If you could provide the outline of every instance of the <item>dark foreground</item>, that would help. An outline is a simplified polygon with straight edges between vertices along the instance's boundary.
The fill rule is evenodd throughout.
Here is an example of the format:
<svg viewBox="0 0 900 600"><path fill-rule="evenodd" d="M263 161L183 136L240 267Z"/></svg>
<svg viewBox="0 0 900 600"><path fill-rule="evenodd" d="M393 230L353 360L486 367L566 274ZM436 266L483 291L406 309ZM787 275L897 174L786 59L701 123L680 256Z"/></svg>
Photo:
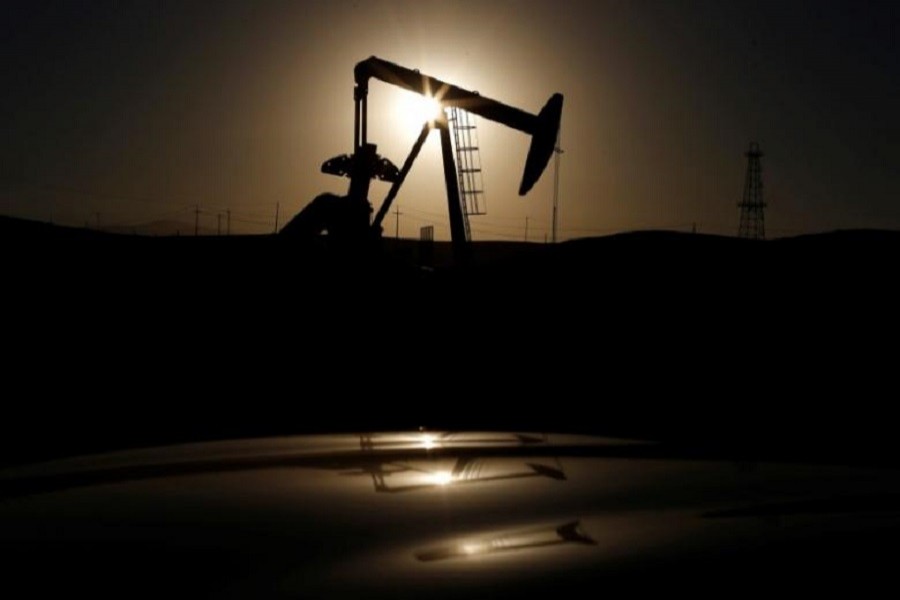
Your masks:
<svg viewBox="0 0 900 600"><path fill-rule="evenodd" d="M2 225L4 260L4 337L3 464L97 450L180 441L309 432L432 429L559 431L666 439L700 454L896 464L898 455L893 415L897 386L898 296L893 290L900 240L898 232L843 232L760 243L653 231L553 245L479 244L470 268L447 267L447 248L439 245L426 254L414 243L389 244L360 251L338 251L323 244L303 245L276 238L147 238L94 234L4 219Z"/></svg>

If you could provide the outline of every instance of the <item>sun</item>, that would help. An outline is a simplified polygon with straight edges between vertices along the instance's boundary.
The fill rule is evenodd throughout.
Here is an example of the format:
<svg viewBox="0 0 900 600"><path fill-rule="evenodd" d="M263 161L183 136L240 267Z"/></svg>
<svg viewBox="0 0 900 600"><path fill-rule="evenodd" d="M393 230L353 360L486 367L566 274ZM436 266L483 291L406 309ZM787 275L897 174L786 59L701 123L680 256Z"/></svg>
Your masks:
<svg viewBox="0 0 900 600"><path fill-rule="evenodd" d="M405 91L398 99L395 105L396 114L399 121L408 129L418 131L427 122L432 122L442 115L443 107L435 97Z"/></svg>

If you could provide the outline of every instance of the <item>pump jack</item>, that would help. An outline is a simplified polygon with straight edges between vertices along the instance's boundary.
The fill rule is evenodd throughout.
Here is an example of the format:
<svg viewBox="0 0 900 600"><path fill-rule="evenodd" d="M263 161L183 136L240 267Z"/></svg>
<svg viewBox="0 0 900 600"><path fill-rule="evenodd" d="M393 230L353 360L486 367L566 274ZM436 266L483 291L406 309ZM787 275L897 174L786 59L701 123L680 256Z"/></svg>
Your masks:
<svg viewBox="0 0 900 600"><path fill-rule="evenodd" d="M531 135L532 139L519 188L519 195L524 196L531 190L544 171L554 150L561 119L563 97L560 93L553 94L537 116L432 77L373 56L360 62L354 68L354 154L334 157L322 164L322 172L350 178L348 194L344 198L326 193L318 197L300 213L282 230L284 234L315 235L327 230L329 234L354 241L380 235L382 223L431 130L435 128L440 132L444 173L454 257L459 262L465 262L467 254L465 225L448 121L444 109L436 120L424 123L421 131L402 167L398 169L393 163L377 154L377 146L367 141L368 120L367 102L370 78L437 99L443 109L455 107ZM368 200L369 185L373 178L393 184L374 218L369 224L372 208Z"/></svg>

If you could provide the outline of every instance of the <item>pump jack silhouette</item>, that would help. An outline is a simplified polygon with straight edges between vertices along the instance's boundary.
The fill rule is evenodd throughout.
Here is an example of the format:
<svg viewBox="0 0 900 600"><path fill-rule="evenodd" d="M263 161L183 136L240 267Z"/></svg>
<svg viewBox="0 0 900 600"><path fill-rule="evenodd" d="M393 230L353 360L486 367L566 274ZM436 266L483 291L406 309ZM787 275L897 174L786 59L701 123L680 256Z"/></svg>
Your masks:
<svg viewBox="0 0 900 600"><path fill-rule="evenodd" d="M520 197L526 195L540 178L553 154L561 119L563 100L562 94L554 93L538 114L534 115L432 77L373 56L357 64L354 69L355 83L354 139L353 154L336 156L322 164L322 173L350 178L347 196L322 194L301 211L282 231L283 235L305 237L319 235L325 232L341 242L356 243L381 236L382 223L432 129L438 129L441 139L443 164L454 258L459 264L467 261L468 251L464 219L448 121L444 109L454 107L502 124L532 136L519 190ZM391 161L377 154L377 146L367 141L368 117L367 103L369 82L372 78L433 98L442 106L441 114L435 120L424 123L421 131L402 167L398 169ZM370 221L373 210L368 198L371 179L389 182L393 184L374 218Z"/></svg>

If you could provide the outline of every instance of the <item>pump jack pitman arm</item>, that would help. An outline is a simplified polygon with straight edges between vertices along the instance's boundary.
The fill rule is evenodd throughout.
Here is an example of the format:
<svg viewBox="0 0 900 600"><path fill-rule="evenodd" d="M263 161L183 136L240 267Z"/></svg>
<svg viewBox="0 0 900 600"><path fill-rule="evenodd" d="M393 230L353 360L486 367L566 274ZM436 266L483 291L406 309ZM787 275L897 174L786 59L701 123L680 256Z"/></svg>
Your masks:
<svg viewBox="0 0 900 600"><path fill-rule="evenodd" d="M354 69L357 105L357 128L356 147L366 143L367 129L366 103L369 79L374 78L413 92L433 97L446 107L456 107L531 135L532 140L518 194L523 196L531 190L544 171L554 150L560 125L563 102L563 94L555 93L548 101L537 116L421 73L373 56L357 64Z"/></svg>

